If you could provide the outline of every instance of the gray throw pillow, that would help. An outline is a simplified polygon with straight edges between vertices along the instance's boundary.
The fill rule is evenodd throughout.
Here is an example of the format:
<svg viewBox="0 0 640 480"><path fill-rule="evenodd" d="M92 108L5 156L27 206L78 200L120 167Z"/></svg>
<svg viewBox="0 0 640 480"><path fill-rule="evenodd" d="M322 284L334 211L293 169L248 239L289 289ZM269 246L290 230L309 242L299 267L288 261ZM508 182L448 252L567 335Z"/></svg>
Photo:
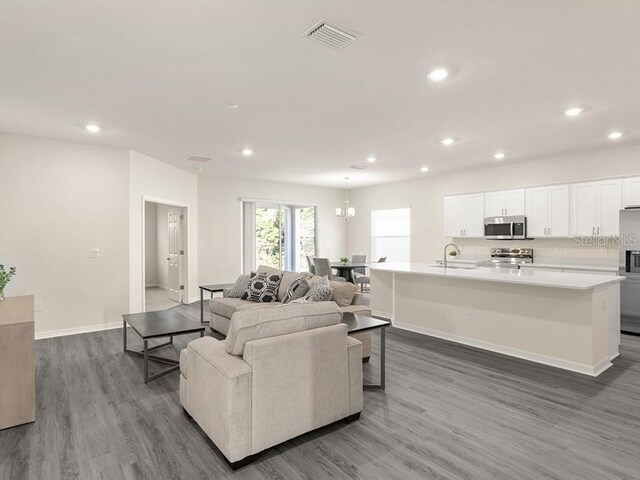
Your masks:
<svg viewBox="0 0 640 480"><path fill-rule="evenodd" d="M310 288L307 278L298 278L292 283L285 293L282 302L285 304L298 299L303 298Z"/></svg>
<svg viewBox="0 0 640 480"><path fill-rule="evenodd" d="M331 299L333 292L330 286L324 284L320 282L315 282L311 287L304 298L310 301L316 302L323 301L327 301Z"/></svg>
<svg viewBox="0 0 640 480"><path fill-rule="evenodd" d="M239 276L234 285L229 291L228 296L230 298L241 298L242 296L248 288L251 280L256 274L252 273L250 274L244 274Z"/></svg>
<svg viewBox="0 0 640 480"><path fill-rule="evenodd" d="M263 302L265 303L277 301L277 296L278 288L280 284L282 276L279 274L258 273L251 279L248 287L241 297L244 300L248 300L256 302Z"/></svg>

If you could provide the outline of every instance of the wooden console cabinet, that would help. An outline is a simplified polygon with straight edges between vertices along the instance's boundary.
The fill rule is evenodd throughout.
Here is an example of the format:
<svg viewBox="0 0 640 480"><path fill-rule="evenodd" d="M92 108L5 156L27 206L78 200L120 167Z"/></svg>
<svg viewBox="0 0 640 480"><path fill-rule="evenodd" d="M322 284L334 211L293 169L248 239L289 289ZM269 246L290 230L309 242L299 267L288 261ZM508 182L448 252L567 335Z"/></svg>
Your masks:
<svg viewBox="0 0 640 480"><path fill-rule="evenodd" d="M0 429L3 429L35 421L35 351L34 328L34 296L8 297L0 303Z"/></svg>

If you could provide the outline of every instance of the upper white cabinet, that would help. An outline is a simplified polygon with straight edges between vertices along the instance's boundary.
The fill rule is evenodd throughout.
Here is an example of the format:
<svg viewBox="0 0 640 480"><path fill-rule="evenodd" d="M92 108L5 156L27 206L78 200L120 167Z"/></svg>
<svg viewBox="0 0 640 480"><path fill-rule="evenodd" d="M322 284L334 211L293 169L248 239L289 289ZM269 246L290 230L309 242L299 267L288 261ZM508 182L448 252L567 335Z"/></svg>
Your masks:
<svg viewBox="0 0 640 480"><path fill-rule="evenodd" d="M445 236L450 237L483 237L483 223L484 215L483 208L484 194L470 194L468 195L463 195L445 196L444 201L445 211L444 215L445 219Z"/></svg>
<svg viewBox="0 0 640 480"><path fill-rule="evenodd" d="M527 225L527 236L532 237L568 237L570 234L570 193L568 184L555 186L530 188L525 190Z"/></svg>
<svg viewBox="0 0 640 480"><path fill-rule="evenodd" d="M525 215L525 192L522 188L517 190L512 190L498 191L485 193L484 213L486 217L493 217L511 215Z"/></svg>
<svg viewBox="0 0 640 480"><path fill-rule="evenodd" d="M619 236L619 212L622 207L622 181L618 179L605 181L583 183L571 185L571 235L582 236Z"/></svg>
<svg viewBox="0 0 640 480"><path fill-rule="evenodd" d="M636 177L634 178L628 178L623 180L623 208L634 206L640 206L640 177Z"/></svg>

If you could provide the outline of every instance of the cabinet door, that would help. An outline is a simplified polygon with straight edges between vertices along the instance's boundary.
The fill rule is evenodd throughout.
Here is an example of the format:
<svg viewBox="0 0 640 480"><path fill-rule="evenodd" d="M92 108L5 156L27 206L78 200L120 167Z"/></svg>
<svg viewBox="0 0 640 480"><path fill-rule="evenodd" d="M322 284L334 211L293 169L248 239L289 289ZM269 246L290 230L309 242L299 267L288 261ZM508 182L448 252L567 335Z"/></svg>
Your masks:
<svg viewBox="0 0 640 480"><path fill-rule="evenodd" d="M640 176L635 178L629 178L623 180L623 208L631 206L640 206Z"/></svg>
<svg viewBox="0 0 640 480"><path fill-rule="evenodd" d="M542 237L547 236L548 220L548 187L539 187L537 188L530 188L526 190L526 206L527 228L527 237Z"/></svg>
<svg viewBox="0 0 640 480"><path fill-rule="evenodd" d="M505 216L505 196L504 192L500 191L498 192L489 192L484 194L484 213L486 217L490 217Z"/></svg>
<svg viewBox="0 0 640 480"><path fill-rule="evenodd" d="M463 231L465 227L465 196L459 195L455 196L448 196L444 198L445 233L445 237L459 237L463 236Z"/></svg>
<svg viewBox="0 0 640 480"><path fill-rule="evenodd" d="M599 206L597 227L599 227L597 233L601 236L619 236L619 222L620 210L622 206L622 184L621 180L606 181L598 182L598 200Z"/></svg>
<svg viewBox="0 0 640 480"><path fill-rule="evenodd" d="M511 190L503 192L504 196L504 202L505 214L510 216L517 215L525 215L525 192L522 188L518 190Z"/></svg>
<svg viewBox="0 0 640 480"><path fill-rule="evenodd" d="M570 237L570 194L569 185L560 185L548 187L548 236L555 237Z"/></svg>
<svg viewBox="0 0 640 480"><path fill-rule="evenodd" d="M484 237L484 194L465 195L465 237Z"/></svg>
<svg viewBox="0 0 640 480"><path fill-rule="evenodd" d="M584 236L589 236L594 235L596 226L598 222L597 207L597 201L598 197L597 190L597 184L593 182L575 184L571 185L571 227L570 231L571 235Z"/></svg>

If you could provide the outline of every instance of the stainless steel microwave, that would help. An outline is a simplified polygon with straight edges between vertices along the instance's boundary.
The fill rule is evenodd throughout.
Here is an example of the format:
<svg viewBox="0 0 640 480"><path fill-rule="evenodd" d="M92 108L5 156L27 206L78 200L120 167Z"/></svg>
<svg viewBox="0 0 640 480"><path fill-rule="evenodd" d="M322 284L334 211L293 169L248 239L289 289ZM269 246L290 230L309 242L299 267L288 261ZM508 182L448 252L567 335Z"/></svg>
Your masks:
<svg viewBox="0 0 640 480"><path fill-rule="evenodd" d="M484 221L484 235L486 239L509 240L521 240L527 238L527 222L525 216L502 216L498 217L487 217Z"/></svg>

